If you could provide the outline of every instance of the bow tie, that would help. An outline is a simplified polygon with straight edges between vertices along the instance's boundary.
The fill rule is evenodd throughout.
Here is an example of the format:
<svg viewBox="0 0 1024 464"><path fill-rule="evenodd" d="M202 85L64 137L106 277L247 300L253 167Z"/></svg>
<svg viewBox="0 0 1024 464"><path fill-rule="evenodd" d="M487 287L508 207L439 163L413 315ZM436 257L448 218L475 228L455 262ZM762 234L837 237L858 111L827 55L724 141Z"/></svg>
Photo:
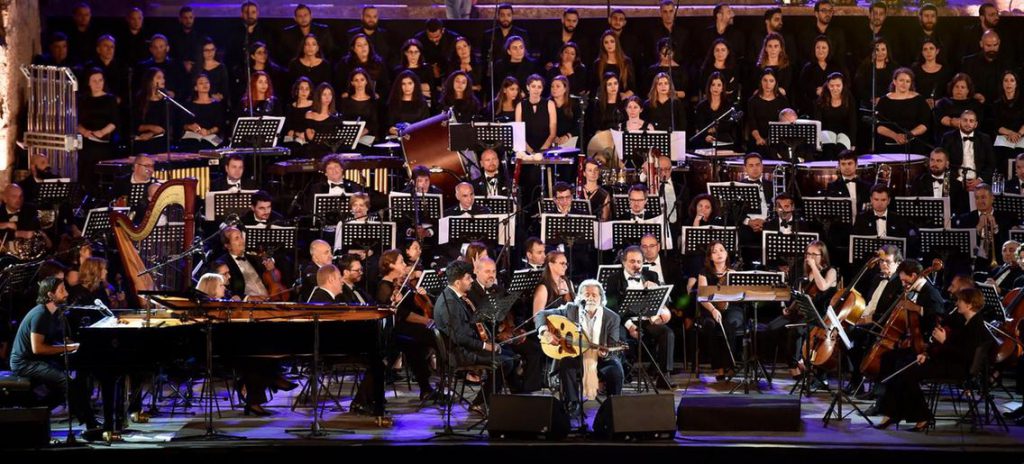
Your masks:
<svg viewBox="0 0 1024 464"><path fill-rule="evenodd" d="M329 183L329 188L344 188L344 184L342 183Z"/></svg>
<svg viewBox="0 0 1024 464"><path fill-rule="evenodd" d="M647 266L655 266L658 264L655 262L644 262L644 265Z"/></svg>
<svg viewBox="0 0 1024 464"><path fill-rule="evenodd" d="M843 182L847 184L852 183L856 184L857 182L857 178L854 178L850 179L843 179Z"/></svg>
<svg viewBox="0 0 1024 464"><path fill-rule="evenodd" d="M937 178L933 177L932 180L933 183L937 184L941 184L944 182L944 178Z"/></svg>
<svg viewBox="0 0 1024 464"><path fill-rule="evenodd" d="M497 177L490 177L487 179L487 183L492 185L496 184L498 180Z"/></svg>
<svg viewBox="0 0 1024 464"><path fill-rule="evenodd" d="M876 215L875 218L876 222L877 220L881 220L883 221L887 220L885 215L880 215L882 216Z"/></svg>
<svg viewBox="0 0 1024 464"><path fill-rule="evenodd" d="M243 256L237 256L233 258L237 261L241 261L243 262L247 261L245 257Z"/></svg>
<svg viewBox="0 0 1024 464"><path fill-rule="evenodd" d="M641 276L637 275L639 276L635 276L629 277L626 279L629 281L641 282Z"/></svg>
<svg viewBox="0 0 1024 464"><path fill-rule="evenodd" d="M793 223L794 222L790 220L790 221L781 220L780 223L780 227L786 228L791 227L791 226Z"/></svg>
<svg viewBox="0 0 1024 464"><path fill-rule="evenodd" d="M268 222L265 220L254 219L257 224L265 224Z"/></svg>
<svg viewBox="0 0 1024 464"><path fill-rule="evenodd" d="M965 142L972 142L974 141L974 137L972 136L965 136L961 139Z"/></svg>

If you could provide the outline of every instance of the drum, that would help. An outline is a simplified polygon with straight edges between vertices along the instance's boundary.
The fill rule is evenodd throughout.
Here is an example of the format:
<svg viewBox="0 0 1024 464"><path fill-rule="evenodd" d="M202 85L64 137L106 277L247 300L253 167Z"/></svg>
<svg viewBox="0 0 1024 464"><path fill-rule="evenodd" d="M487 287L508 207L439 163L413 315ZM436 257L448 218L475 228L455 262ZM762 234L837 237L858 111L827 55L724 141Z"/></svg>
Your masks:
<svg viewBox="0 0 1024 464"><path fill-rule="evenodd" d="M449 150L449 137L447 124L448 120L446 112L423 120L408 126L402 134L402 146L409 170L418 165L422 165L432 168L441 168L439 173L431 173L431 182L442 190L446 204L455 200L454 194L455 186L463 178L468 176L460 154L454 151Z"/></svg>
<svg viewBox="0 0 1024 464"><path fill-rule="evenodd" d="M812 161L797 164L797 182L802 196L821 196L827 189L828 184L839 178L838 161ZM858 177L867 180L871 183L874 170L873 166L859 161L857 171Z"/></svg>
<svg viewBox="0 0 1024 464"><path fill-rule="evenodd" d="M890 188L894 195L908 195L908 183L928 170L927 158L923 155L913 154L872 154L860 156L857 164L869 164L875 167L871 174L870 182L874 183L878 168L884 165L891 168L891 177L889 183Z"/></svg>
<svg viewBox="0 0 1024 464"><path fill-rule="evenodd" d="M602 166L604 166L615 169L619 168L621 164L615 150L614 141L610 130L604 130L596 133L589 141L587 147L587 155L601 162Z"/></svg>
<svg viewBox="0 0 1024 464"><path fill-rule="evenodd" d="M710 161L697 156L690 155L686 155L685 160L685 164L688 168L685 172L685 181L692 196L707 192L707 183L712 181L712 167Z"/></svg>
<svg viewBox="0 0 1024 464"><path fill-rule="evenodd" d="M744 161L739 159L725 160L725 175L720 179L723 181L739 181L744 179ZM774 171L779 166L787 167L791 164L785 161L777 160L763 160L763 172L762 179L772 181L774 177Z"/></svg>

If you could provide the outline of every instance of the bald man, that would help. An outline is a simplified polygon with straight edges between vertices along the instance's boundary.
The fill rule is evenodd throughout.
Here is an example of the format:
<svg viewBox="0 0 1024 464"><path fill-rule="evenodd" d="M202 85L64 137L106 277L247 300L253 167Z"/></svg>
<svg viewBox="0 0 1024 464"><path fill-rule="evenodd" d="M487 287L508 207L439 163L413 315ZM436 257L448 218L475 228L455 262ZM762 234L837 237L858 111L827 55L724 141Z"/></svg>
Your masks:
<svg viewBox="0 0 1024 464"><path fill-rule="evenodd" d="M10 184L3 190L3 204L0 208L0 232L9 238L13 237L23 239L32 238L35 232L40 230L37 209L32 205L26 204L23 189L16 184Z"/></svg>
<svg viewBox="0 0 1024 464"><path fill-rule="evenodd" d="M302 281L299 289L297 302L306 302L314 290L318 285L318 271L328 265L332 265L333 255L331 247L326 241L318 239L310 243L309 251L311 260L303 269L301 276Z"/></svg>
<svg viewBox="0 0 1024 464"><path fill-rule="evenodd" d="M473 185L467 182L463 182L456 185L455 189L455 193L458 204L447 209L443 212L445 217L452 216L469 215L490 214L490 210L486 206L475 204L475 191Z"/></svg>

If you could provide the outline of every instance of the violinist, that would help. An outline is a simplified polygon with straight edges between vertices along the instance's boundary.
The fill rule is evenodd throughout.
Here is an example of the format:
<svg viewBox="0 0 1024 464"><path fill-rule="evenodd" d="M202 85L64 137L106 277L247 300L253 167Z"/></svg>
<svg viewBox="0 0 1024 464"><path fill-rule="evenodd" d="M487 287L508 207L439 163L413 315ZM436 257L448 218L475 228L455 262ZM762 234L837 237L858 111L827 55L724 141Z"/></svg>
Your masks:
<svg viewBox="0 0 1024 464"><path fill-rule="evenodd" d="M542 343L559 342L549 333L545 322L548 315L555 315L563 316L576 323L581 327L581 336L585 334L587 339L604 347L616 346L620 341L620 316L606 306L607 301L603 287L597 280L590 279L582 282L580 286L580 293L573 303L557 308L541 311L534 316L534 324L539 328L538 337ZM582 356L566 358L559 362L558 372L562 389L562 398L566 400L569 414L577 415L582 405L577 401L596 398L598 387L598 380L604 382L605 393L610 396L620 394L623 386L624 374L620 356L616 353L603 349L585 351ZM579 392L581 372L582 371L583 395Z"/></svg>
<svg viewBox="0 0 1024 464"><path fill-rule="evenodd" d="M802 283L801 287L804 292L812 297L816 308L825 308L837 286L837 270L831 267L827 247L823 241L813 241L806 246L804 255ZM807 368L801 356L808 332L808 327L804 325L788 331L794 350L789 361L790 374L794 378L798 378ZM795 318L800 318L799 310L794 306L790 306L783 309L782 319L791 321Z"/></svg>
<svg viewBox="0 0 1024 464"><path fill-rule="evenodd" d="M859 330L848 330L847 332L853 342L853 347L847 354L851 374L850 381L846 386L848 394L857 393L863 377L859 370L862 359L870 348L872 340L871 333L877 329L875 322L880 321L875 315L876 311L880 316L887 311L889 305L898 298L902 286L896 272L903 259L901 250L896 245L885 245L876 252L879 257L877 271L871 277L862 279L855 288L864 297L866 305L861 318L854 326Z"/></svg>
<svg viewBox="0 0 1024 464"><path fill-rule="evenodd" d="M424 290L413 286L422 270L418 271L407 264L401 250L393 249L384 252L379 259L380 274L382 278L377 289L377 301L388 302L396 308L396 318L394 334L398 349L404 354L419 387L421 402L434 401L438 399L440 393L430 384L430 368L428 358L430 349L436 349L433 333L432 305Z"/></svg>
<svg viewBox="0 0 1024 464"><path fill-rule="evenodd" d="M875 428L884 429L901 421L914 422L915 426L911 430L915 432L925 431L932 417L920 387L920 380L930 378L953 378L966 380L972 385L977 377L983 374L984 365L988 360L994 340L978 313L984 307L984 298L979 289L966 288L959 291L955 296L957 300L957 313L963 317L965 323L955 331L939 325L927 332L922 324L922 333L930 333L934 349L930 353L906 353L895 365L898 369L910 362L917 362L910 369L893 377L879 401L879 407L884 419Z"/></svg>
<svg viewBox="0 0 1024 464"><path fill-rule="evenodd" d="M575 294L572 284L567 275L568 261L565 254L559 251L552 251L547 253L545 260L545 266L541 281L537 286L534 292L533 305L532 304L534 316L540 311L573 301Z"/></svg>
<svg viewBox="0 0 1024 464"><path fill-rule="evenodd" d="M251 209L239 218L241 222L246 228L267 228L284 220L283 216L272 209L272 197L267 192L260 190L252 195L251 200Z"/></svg>
<svg viewBox="0 0 1024 464"><path fill-rule="evenodd" d="M221 241L226 253L220 259L227 264L230 271L229 291L234 295L244 296L245 301L265 301L268 297L269 293L261 277L268 270L273 270L274 266L273 259L269 258L261 260L246 253L244 232L233 226L224 228L221 232Z"/></svg>

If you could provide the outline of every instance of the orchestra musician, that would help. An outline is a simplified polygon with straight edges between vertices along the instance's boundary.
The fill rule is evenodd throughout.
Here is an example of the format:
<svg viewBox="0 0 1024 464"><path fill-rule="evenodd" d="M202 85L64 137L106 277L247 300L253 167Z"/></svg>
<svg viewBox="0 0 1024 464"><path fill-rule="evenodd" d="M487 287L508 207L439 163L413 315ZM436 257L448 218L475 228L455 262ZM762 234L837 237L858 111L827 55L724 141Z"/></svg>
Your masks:
<svg viewBox="0 0 1024 464"><path fill-rule="evenodd" d="M247 253L246 250L244 233L236 227L231 226L221 230L221 241L225 251L220 260L227 264L230 274L229 289L233 295L239 295L247 301L263 301L269 298L269 293L262 279L264 272L273 270L274 262L272 258L265 258L261 260Z"/></svg>
<svg viewBox="0 0 1024 464"><path fill-rule="evenodd" d="M279 225L285 221L284 216L278 212L272 210L272 198L267 192L260 190L252 195L251 200L251 209L241 216L240 221L246 228L269 228L274 225Z"/></svg>
<svg viewBox="0 0 1024 464"><path fill-rule="evenodd" d="M838 165L839 175L837 179L829 183L826 189L827 195L852 198L854 206L856 211L862 211L870 201L872 185L867 181L861 179L858 173L858 159L856 153L852 150L842 150L838 156Z"/></svg>
<svg viewBox="0 0 1024 464"><path fill-rule="evenodd" d="M244 157L240 154L234 153L225 157L224 162L224 174L216 177L212 181L210 187L210 191L216 192L220 191L239 190L253 190L257 189L256 182L251 178L244 178Z"/></svg>
<svg viewBox="0 0 1024 464"><path fill-rule="evenodd" d="M735 354L740 352L739 340L736 336L743 324L745 316L743 308L735 303L721 303L701 302L701 326L705 336L715 341L710 353L712 369L715 369L715 379L720 382L731 376L736 358ZM701 287L722 285L725 281L726 274L731 270L728 262L730 254L721 241L712 241L708 246L708 253L703 267L695 280L696 285ZM691 278L690 287L695 282Z"/></svg>
<svg viewBox="0 0 1024 464"><path fill-rule="evenodd" d="M915 179L911 185L911 194L915 196L940 198L945 197L950 198L950 209L953 214L961 214L969 211L969 197L963 182L958 179L956 173L952 172L947 151L941 147L937 147L930 152L928 162L928 172L923 173Z"/></svg>
<svg viewBox="0 0 1024 464"><path fill-rule="evenodd" d="M330 244L323 240L318 239L311 242L309 248L309 252L311 260L303 269L301 275L301 283L298 292L298 302L307 302L314 289L319 284L318 275L318 271L325 266L332 264L333 259L333 255ZM340 294L340 290L334 294Z"/></svg>
<svg viewBox="0 0 1024 464"><path fill-rule="evenodd" d="M481 176L473 181L474 189L475 194L486 197L495 196L508 196L510 192L509 180L506 176L501 168L501 162L497 152L493 149L487 148L480 153L479 157L480 165L483 171Z"/></svg>

